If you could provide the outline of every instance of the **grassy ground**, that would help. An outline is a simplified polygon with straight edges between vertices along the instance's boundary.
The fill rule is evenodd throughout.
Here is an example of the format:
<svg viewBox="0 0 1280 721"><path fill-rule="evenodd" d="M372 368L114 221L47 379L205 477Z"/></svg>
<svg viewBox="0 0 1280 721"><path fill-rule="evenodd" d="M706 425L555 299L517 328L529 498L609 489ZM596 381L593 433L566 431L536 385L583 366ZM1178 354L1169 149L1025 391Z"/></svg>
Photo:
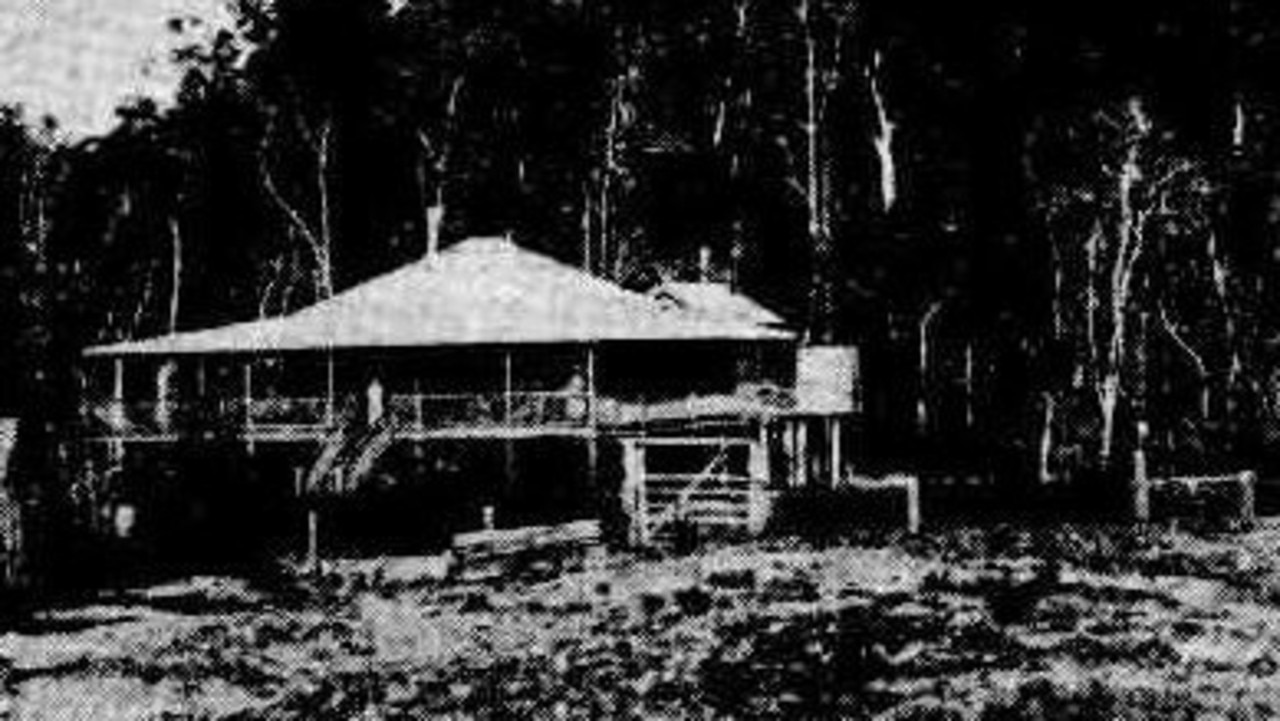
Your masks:
<svg viewBox="0 0 1280 721"><path fill-rule="evenodd" d="M15 718L238 718L242 719L864 717L899 718L1270 718L1280 711L1280 531L1264 527L1246 534L1210 537L1156 530L1091 527L933 531L927 535L820 548L785 542L721 548L682 558L610 557L604 567L554 577L461 585L383 576L372 581L349 569L325 588L265 591L232 579L192 579L95 604L46 611L0 638L1 710Z"/></svg>

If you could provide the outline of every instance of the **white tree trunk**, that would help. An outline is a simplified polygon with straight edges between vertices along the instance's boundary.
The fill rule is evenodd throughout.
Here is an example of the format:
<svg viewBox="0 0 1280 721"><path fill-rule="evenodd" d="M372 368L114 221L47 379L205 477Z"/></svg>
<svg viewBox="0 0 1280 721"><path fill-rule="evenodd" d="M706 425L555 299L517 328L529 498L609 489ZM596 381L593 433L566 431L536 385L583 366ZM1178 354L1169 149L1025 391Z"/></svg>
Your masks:
<svg viewBox="0 0 1280 721"><path fill-rule="evenodd" d="M332 124L329 120L321 125L318 135L316 151L316 183L319 202L319 234L317 247L316 292L319 299L326 299L332 296L334 291L332 253L331 207L329 175L330 151Z"/></svg>
<svg viewBox="0 0 1280 721"><path fill-rule="evenodd" d="M315 179L318 207L314 225L307 220L301 210L286 197L275 181L265 151L270 142L270 132L264 135L259 160L259 172L262 183L269 196L287 219L297 236L303 239L314 260L313 273L315 296L320 299L330 298L334 291L331 252L331 207L329 177L330 151L332 126L330 121L326 120L312 139L312 149L315 154Z"/></svg>
<svg viewBox="0 0 1280 721"><path fill-rule="evenodd" d="M1103 381L1099 401L1102 423L1100 443L1100 456L1104 465L1109 465L1113 449L1115 430L1115 414L1118 403L1120 384L1119 372L1108 372Z"/></svg>
<svg viewBox="0 0 1280 721"><path fill-rule="evenodd" d="M974 398L975 386L974 349L973 342L968 342L965 347L964 388L965 397L964 404L966 429L973 429L975 422Z"/></svg>
<svg viewBox="0 0 1280 721"><path fill-rule="evenodd" d="M713 147L719 148L724 141L729 123L733 121L729 108L731 100L737 107L738 112L747 113L751 104L751 93L749 88L736 89L735 76L726 72L723 95L719 104L713 135ZM736 289L740 281L742 261L745 253L744 221L740 207L735 209L730 229L729 285ZM749 45L748 20L751 4L750 0L738 0L732 7L735 32L736 52L743 52ZM742 162L739 144L735 143L730 148L729 171L730 184L736 186L740 178Z"/></svg>
<svg viewBox="0 0 1280 721"><path fill-rule="evenodd" d="M182 291L183 267L183 245L180 225L177 218L170 216L169 221L169 227L171 238L171 276L168 321L168 329L171 334L177 331Z"/></svg>
<svg viewBox="0 0 1280 721"><path fill-rule="evenodd" d="M1117 184L1117 199L1119 203L1114 252L1110 272L1110 330L1105 361L1105 368L1099 393L1099 405L1102 418L1102 432L1100 454L1103 465L1109 465L1114 445L1115 417L1122 388L1123 367L1128 357L1129 339L1127 329L1135 267L1143 249L1145 238L1145 217L1135 206L1135 187L1144 178L1139 161L1140 142L1150 131L1150 122L1138 99L1132 99L1128 106L1131 137L1127 138L1124 159L1118 171Z"/></svg>
<svg viewBox="0 0 1280 721"><path fill-rule="evenodd" d="M829 83L819 83L818 40L816 34L811 0L801 0L796 13L804 30L805 61L804 77L805 121L803 125L806 147L804 192L807 216L807 229L812 257L810 300L812 320L811 341L828 343L832 318L831 291L828 275L832 256L828 186L829 167L822 138L826 100Z"/></svg>
<svg viewBox="0 0 1280 721"><path fill-rule="evenodd" d="M805 31L805 45L806 61L804 77L806 106L806 120L804 126L806 141L806 182L805 189L808 220L808 231L811 241L818 242L822 232L822 217L820 179L820 131L821 99L819 95L816 40L812 25L810 0L801 0L799 11Z"/></svg>
<svg viewBox="0 0 1280 721"><path fill-rule="evenodd" d="M1234 388L1240 375L1243 371L1243 361L1241 357L1237 334L1236 317L1230 292L1229 267L1219 251L1216 234L1209 232L1207 251L1211 265L1213 283L1223 320L1224 339L1230 355L1227 376L1227 388Z"/></svg>
<svg viewBox="0 0 1280 721"><path fill-rule="evenodd" d="M1237 151L1243 150L1246 139L1247 120L1243 98L1237 95L1233 108L1232 147Z"/></svg>
<svg viewBox="0 0 1280 721"><path fill-rule="evenodd" d="M928 432L929 416L929 379L931 362L929 336L929 332L932 322L942 307L942 301L936 301L931 303L922 315L918 323L918 371L920 382L920 389L917 401L917 425L919 433L923 436Z"/></svg>
<svg viewBox="0 0 1280 721"><path fill-rule="evenodd" d="M583 181L582 194L582 210L580 220L580 227L582 235L582 269L590 274L593 270L593 218L595 214L594 200L590 186L590 181Z"/></svg>
<svg viewBox="0 0 1280 721"><path fill-rule="evenodd" d="M604 164L596 206L598 214L598 251L595 259L598 265L598 271L607 273L613 248L613 230L614 217L613 200L614 180L620 169L618 154L619 137L622 125L623 79L620 75L614 79L604 140Z"/></svg>
<svg viewBox="0 0 1280 721"><path fill-rule="evenodd" d="M876 129L872 137L874 149L879 160L880 176L880 192L883 211L887 213L891 211L896 201L898 193L897 174L893 144L896 131L896 123L889 118L885 101L878 79L882 57L880 51L875 51L872 67L868 71L871 94L876 112Z"/></svg>
<svg viewBox="0 0 1280 721"><path fill-rule="evenodd" d="M1042 485L1051 483L1053 479L1051 464L1054 439L1054 428L1056 409L1056 400L1054 394L1050 392L1043 392L1042 397L1042 406L1043 412L1038 457L1038 480Z"/></svg>

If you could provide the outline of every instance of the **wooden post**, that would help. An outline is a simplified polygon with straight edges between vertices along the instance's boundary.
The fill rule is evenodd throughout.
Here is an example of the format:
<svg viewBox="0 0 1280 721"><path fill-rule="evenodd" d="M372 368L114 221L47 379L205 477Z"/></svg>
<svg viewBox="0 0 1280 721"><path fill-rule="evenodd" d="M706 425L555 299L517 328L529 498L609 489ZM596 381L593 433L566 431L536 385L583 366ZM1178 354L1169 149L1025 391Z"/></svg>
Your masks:
<svg viewBox="0 0 1280 721"><path fill-rule="evenodd" d="M503 367L504 379L503 383L504 401L504 425L511 427L514 425L513 411L513 383L512 352L508 349L503 352Z"/></svg>
<svg viewBox="0 0 1280 721"><path fill-rule="evenodd" d="M113 363L113 383L111 416L113 425L122 430L126 419L125 406L125 369L123 357L116 357Z"/></svg>
<svg viewBox="0 0 1280 721"><path fill-rule="evenodd" d="M125 370L123 357L116 357L113 362L113 400L119 403L123 403L124 399L124 376Z"/></svg>
<svg viewBox="0 0 1280 721"><path fill-rule="evenodd" d="M586 441L587 445L587 470L589 481L593 489L599 489L599 437L597 424L596 381L596 356L594 346L588 344L587 349L586 380L588 434Z"/></svg>
<svg viewBox="0 0 1280 721"><path fill-rule="evenodd" d="M168 430L172 421L171 394L172 375L176 372L176 361L168 358L158 366L156 373L156 388L155 411L154 416L158 430L164 432Z"/></svg>
<svg viewBox="0 0 1280 721"><path fill-rule="evenodd" d="M762 455L761 459L763 473L762 478L766 485L771 485L775 479L772 477L773 465L771 462L771 438L769 422L764 420L760 420L757 432L757 440L760 445Z"/></svg>
<svg viewBox="0 0 1280 721"><path fill-rule="evenodd" d="M636 479L636 439L629 438L622 441L622 459L623 477L620 489L619 506L626 524L626 538L628 545L634 545L639 541L638 514L638 507L635 489Z"/></svg>
<svg viewBox="0 0 1280 721"><path fill-rule="evenodd" d="M517 481L517 474L514 439L510 432L504 434L503 442L504 486L498 500L504 503L510 499Z"/></svg>
<svg viewBox="0 0 1280 721"><path fill-rule="evenodd" d="M252 408L252 371L253 357L246 358L243 368L243 399L244 409L243 413L244 433L247 449L251 455L254 451L254 442L252 430L253 423Z"/></svg>
<svg viewBox="0 0 1280 721"><path fill-rule="evenodd" d="M648 523L646 515L644 484L644 468L645 464L644 447L640 439L628 438L623 441L623 464L624 476L621 493L624 513L627 519L627 539L629 544L635 546L648 544Z"/></svg>
<svg viewBox="0 0 1280 721"><path fill-rule="evenodd" d="M109 461L113 468L119 467L123 463L124 455L123 435L127 429L127 416L125 404L125 369L123 357L118 357L114 359L113 370L113 392L110 416L113 434L108 446Z"/></svg>
<svg viewBox="0 0 1280 721"><path fill-rule="evenodd" d="M196 392L198 397L202 399L207 395L207 375L206 360L204 356L200 356L197 360L196 367Z"/></svg>
<svg viewBox="0 0 1280 721"><path fill-rule="evenodd" d="M786 476L784 480L787 486L793 488L798 487L796 458L795 427L795 418L789 418L784 421L781 431L781 439L786 469Z"/></svg>
<svg viewBox="0 0 1280 721"><path fill-rule="evenodd" d="M303 567L307 573L317 574L319 570L319 557L318 534L319 517L318 512L314 505L317 496L315 488L307 487L307 471L305 467L294 466L294 485L295 499L305 508L306 518L306 524Z"/></svg>
<svg viewBox="0 0 1280 721"><path fill-rule="evenodd" d="M830 474L830 484L832 488L838 487L841 481L843 470L841 427L841 419L837 416L833 416L828 419L828 435Z"/></svg>
<svg viewBox="0 0 1280 721"><path fill-rule="evenodd" d="M914 534L919 532L921 524L920 499L919 476L912 476L907 479L906 487L907 507L907 528L909 533Z"/></svg>
<svg viewBox="0 0 1280 721"><path fill-rule="evenodd" d="M593 431L597 424L597 371L596 366L597 362L595 349L594 345L587 344L586 385L588 408L588 422Z"/></svg>
<svg viewBox="0 0 1280 721"><path fill-rule="evenodd" d="M421 433L426 431L421 384L421 379L415 376L413 383L413 395L414 417L417 431ZM421 444L418 444L414 447L421 450Z"/></svg>
<svg viewBox="0 0 1280 721"><path fill-rule="evenodd" d="M307 550L306 567L311 574L318 575L322 572L319 544L319 511L314 505L314 496L307 510Z"/></svg>
<svg viewBox="0 0 1280 721"><path fill-rule="evenodd" d="M972 342L967 342L965 348L964 393L965 429L973 429L975 418L973 398L974 378L974 348Z"/></svg>
<svg viewBox="0 0 1280 721"><path fill-rule="evenodd" d="M797 485L801 487L808 487L810 479L811 461L808 451L808 418L802 418L797 420L796 431L796 441L795 445L798 471Z"/></svg>
<svg viewBox="0 0 1280 721"><path fill-rule="evenodd" d="M1147 523L1150 519L1150 481L1148 473L1145 449L1148 433L1148 425L1144 420L1137 423L1137 442L1134 450L1132 488L1133 512L1134 520L1140 523Z"/></svg>
<svg viewBox="0 0 1280 721"><path fill-rule="evenodd" d="M643 445L637 445L636 465L637 471L636 496L638 511L637 515L640 531L640 544L647 544L651 541L650 533L647 480L647 448Z"/></svg>
<svg viewBox="0 0 1280 721"><path fill-rule="evenodd" d="M326 427L332 428L336 422L335 401L335 366L333 352L333 348L328 348L326 355L326 389L325 422Z"/></svg>
<svg viewBox="0 0 1280 721"><path fill-rule="evenodd" d="M244 422L247 429L252 422L252 359L247 359L244 364L242 369L243 383L243 395L242 399L244 407Z"/></svg>
<svg viewBox="0 0 1280 721"><path fill-rule="evenodd" d="M500 502L504 502L510 499L517 481L517 473L514 440L511 434L515 426L513 395L513 382L512 353L509 348L504 350L503 357L503 401L504 412L503 425L508 429L503 442L504 462L504 487L499 497Z"/></svg>
<svg viewBox="0 0 1280 721"><path fill-rule="evenodd" d="M760 432L756 440L750 445L748 463L749 490L748 531L754 535L763 532L767 522L768 510L766 504L765 488L768 479L767 436L762 423Z"/></svg>
<svg viewBox="0 0 1280 721"><path fill-rule="evenodd" d="M1256 492L1256 473L1252 471L1245 471L1240 474L1240 503L1239 516L1242 523L1247 526L1252 526L1256 520L1255 496Z"/></svg>

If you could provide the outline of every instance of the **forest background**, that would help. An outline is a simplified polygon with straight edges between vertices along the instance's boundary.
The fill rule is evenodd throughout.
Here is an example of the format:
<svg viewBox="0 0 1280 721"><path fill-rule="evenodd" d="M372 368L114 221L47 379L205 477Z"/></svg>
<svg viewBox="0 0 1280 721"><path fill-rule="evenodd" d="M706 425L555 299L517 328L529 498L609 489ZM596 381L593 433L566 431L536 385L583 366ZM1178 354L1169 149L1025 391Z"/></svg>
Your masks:
<svg viewBox="0 0 1280 721"><path fill-rule="evenodd" d="M175 53L184 75L176 103L129 102L109 133L71 140L52 122L11 106L0 118L0 412L24 418L25 456L37 479L67 466L78 403L74 367L84 346L289 312L467 236L509 233L521 244L635 288L699 275L700 248L710 248L714 274L786 315L810 343L855 343L861 350L864 412L858 461L866 467L981 475L1018 488L1122 477L1139 442L1158 472L1274 467L1280 392L1280 163L1280 9L1260 0L926 3L919 0L711 0L695 3L630 0L237 0L234 26Z"/></svg>

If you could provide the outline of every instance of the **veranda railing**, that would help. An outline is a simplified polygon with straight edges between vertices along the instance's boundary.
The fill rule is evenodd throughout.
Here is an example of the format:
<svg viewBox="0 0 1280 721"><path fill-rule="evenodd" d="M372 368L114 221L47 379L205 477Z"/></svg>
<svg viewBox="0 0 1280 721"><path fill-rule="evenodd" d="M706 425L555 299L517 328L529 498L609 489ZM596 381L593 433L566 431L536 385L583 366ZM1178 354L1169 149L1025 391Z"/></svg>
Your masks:
<svg viewBox="0 0 1280 721"><path fill-rule="evenodd" d="M115 436L165 436L200 427L229 427L262 434L328 430L343 422L373 422L380 413L389 414L397 427L408 433L461 428L569 428L590 426L593 403L587 393L543 392L436 394L389 394L377 410L363 396L345 395L337 398L284 396L210 401L125 401L109 399L85 405L83 416L96 434Z"/></svg>

